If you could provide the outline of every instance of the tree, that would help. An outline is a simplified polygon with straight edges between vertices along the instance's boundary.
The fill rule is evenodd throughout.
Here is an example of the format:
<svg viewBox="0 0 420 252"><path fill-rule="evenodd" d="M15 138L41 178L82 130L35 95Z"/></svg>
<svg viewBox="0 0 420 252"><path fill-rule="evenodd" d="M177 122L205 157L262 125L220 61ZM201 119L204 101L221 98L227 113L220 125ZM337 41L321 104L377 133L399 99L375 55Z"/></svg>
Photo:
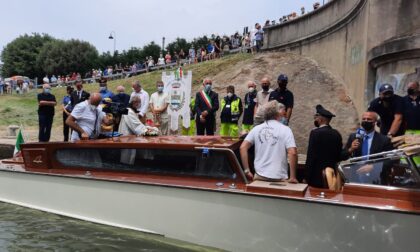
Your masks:
<svg viewBox="0 0 420 252"><path fill-rule="evenodd" d="M44 75L41 68L35 63L39 53L41 49L45 44L55 40L55 39L47 34L42 34L34 33L31 35L26 34L17 38L5 46L2 52L1 58L4 64L2 70L2 75L6 77L16 75L23 75L27 76L31 78L37 77L42 78Z"/></svg>
<svg viewBox="0 0 420 252"><path fill-rule="evenodd" d="M85 73L98 64L98 53L95 47L87 42L73 39L67 41L59 40L55 40L45 44L38 55L36 62L46 74L67 74L74 72Z"/></svg>
<svg viewBox="0 0 420 252"><path fill-rule="evenodd" d="M141 55L142 56L141 60L143 60L147 57L152 56L155 60L156 62L159 57L160 52L161 54L161 48L160 46L156 44L152 41L147 45L143 47Z"/></svg>
<svg viewBox="0 0 420 252"><path fill-rule="evenodd" d="M181 49L187 54L191 46L191 43L187 42L186 39L177 37L174 42L172 42L167 45L167 51L169 51L172 56L175 52L179 53Z"/></svg>

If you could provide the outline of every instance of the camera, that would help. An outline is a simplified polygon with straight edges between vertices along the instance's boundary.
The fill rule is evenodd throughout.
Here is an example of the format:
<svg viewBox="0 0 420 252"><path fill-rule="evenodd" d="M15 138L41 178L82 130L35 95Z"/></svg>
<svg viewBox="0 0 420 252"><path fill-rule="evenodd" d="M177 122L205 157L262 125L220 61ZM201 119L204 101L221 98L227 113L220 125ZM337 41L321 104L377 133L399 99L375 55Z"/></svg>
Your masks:
<svg viewBox="0 0 420 252"><path fill-rule="evenodd" d="M127 115L128 113L128 109L122 103L110 102L105 101L103 102L105 105L102 110L103 112L112 114L115 116Z"/></svg>

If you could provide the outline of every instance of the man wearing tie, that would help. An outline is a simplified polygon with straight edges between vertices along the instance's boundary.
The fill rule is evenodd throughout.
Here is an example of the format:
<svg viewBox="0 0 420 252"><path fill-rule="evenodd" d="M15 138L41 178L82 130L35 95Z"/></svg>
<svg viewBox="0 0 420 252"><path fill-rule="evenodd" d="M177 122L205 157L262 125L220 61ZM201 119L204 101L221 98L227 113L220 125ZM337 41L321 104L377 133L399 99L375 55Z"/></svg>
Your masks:
<svg viewBox="0 0 420 252"><path fill-rule="evenodd" d="M74 109L75 105L79 103L89 99L90 95L89 93L83 90L83 85L81 81L76 81L76 90L74 90L71 94L70 98L71 100L71 104Z"/></svg>
<svg viewBox="0 0 420 252"><path fill-rule="evenodd" d="M375 126L378 119L378 115L374 112L369 111L363 113L362 117L361 126L366 132L362 139L359 139L356 135L356 133L352 133L349 137L346 145L342 153L342 160L345 160L351 157L357 157L369 155L391 150L393 149L390 138L375 131Z"/></svg>
<svg viewBox="0 0 420 252"><path fill-rule="evenodd" d="M390 138L375 131L375 126L379 116L374 112L368 111L370 112L364 112L362 116L361 127L366 133L359 137L355 132L349 136L347 143L342 152L341 158L344 160L353 157L358 157L365 156L392 150L393 148ZM351 181L364 184L387 184L387 177L389 177L390 167L385 161L372 164L362 164L346 176ZM365 157L366 161L371 158Z"/></svg>

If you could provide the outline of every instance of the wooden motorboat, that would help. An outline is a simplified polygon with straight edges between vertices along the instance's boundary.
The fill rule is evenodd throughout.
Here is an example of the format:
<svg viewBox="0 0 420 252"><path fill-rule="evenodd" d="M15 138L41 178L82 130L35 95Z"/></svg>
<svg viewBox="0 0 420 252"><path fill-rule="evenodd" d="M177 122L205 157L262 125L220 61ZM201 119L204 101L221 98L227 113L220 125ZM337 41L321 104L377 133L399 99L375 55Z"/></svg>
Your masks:
<svg viewBox="0 0 420 252"><path fill-rule="evenodd" d="M409 153L404 150L383 153L371 159L354 159L341 165L340 170L346 182L339 192L309 187L305 184L290 184L283 182L248 181L243 172L238 154L241 140L232 138L206 137L161 136L157 137L125 137L68 143L59 142L45 143L28 143L22 145L23 160L2 160L0 172L0 201L7 202L79 219L161 235L194 243L232 251L418 251L417 235L420 231L420 183L419 168L415 158L420 154L420 148L412 147ZM370 180L363 177L358 169L364 165L371 165L372 169L368 171ZM383 176L379 162L388 173Z"/></svg>

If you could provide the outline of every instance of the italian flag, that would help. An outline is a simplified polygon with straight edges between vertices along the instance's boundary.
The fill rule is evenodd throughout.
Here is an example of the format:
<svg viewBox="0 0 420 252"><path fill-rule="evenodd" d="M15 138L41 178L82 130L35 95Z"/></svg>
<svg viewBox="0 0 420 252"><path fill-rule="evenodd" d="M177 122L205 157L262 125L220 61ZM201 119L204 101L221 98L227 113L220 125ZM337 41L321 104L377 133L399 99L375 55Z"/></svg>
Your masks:
<svg viewBox="0 0 420 252"><path fill-rule="evenodd" d="M21 155L21 147L20 145L24 143L24 140L22 134L21 129L19 129L19 132L17 136L14 152L14 157L22 156Z"/></svg>

